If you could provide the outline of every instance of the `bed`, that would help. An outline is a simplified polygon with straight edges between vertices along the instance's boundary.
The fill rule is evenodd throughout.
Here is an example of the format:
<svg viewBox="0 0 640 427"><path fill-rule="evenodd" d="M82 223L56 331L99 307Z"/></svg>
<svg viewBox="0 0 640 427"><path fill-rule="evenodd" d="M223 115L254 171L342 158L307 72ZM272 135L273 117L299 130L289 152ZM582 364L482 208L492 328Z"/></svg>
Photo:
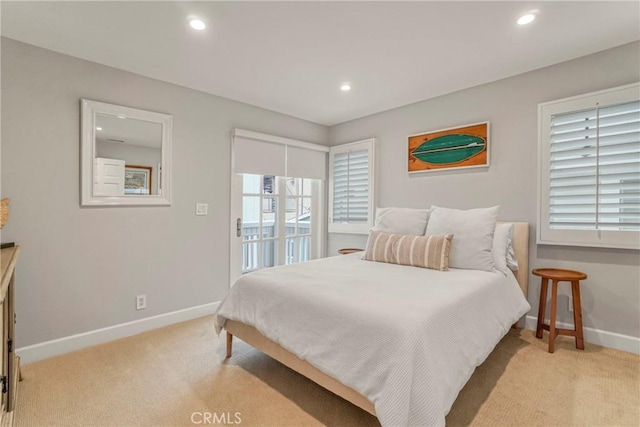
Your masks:
<svg viewBox="0 0 640 427"><path fill-rule="evenodd" d="M378 418L382 425L444 425L445 417L462 387L508 331L531 308L526 300L528 269L528 223L514 223L513 242L519 269L513 273L452 269L446 272L362 260L362 252L326 258L305 263L262 270L240 278L220 304L215 318L217 331L227 330L227 357L231 356L233 335Z"/></svg>

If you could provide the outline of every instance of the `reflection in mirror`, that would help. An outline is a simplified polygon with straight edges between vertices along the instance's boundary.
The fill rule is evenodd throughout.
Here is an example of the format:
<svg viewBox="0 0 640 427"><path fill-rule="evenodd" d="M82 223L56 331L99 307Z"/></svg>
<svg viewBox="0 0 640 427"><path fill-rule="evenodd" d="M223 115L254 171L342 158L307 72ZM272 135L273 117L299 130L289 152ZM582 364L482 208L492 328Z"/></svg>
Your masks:
<svg viewBox="0 0 640 427"><path fill-rule="evenodd" d="M94 173L94 195L112 196L125 195L156 195L161 194L161 190L159 177L161 160L162 127L161 123L156 123L99 113L96 117L96 125L95 140L96 154Z"/></svg>
<svg viewBox="0 0 640 427"><path fill-rule="evenodd" d="M171 139L172 117L168 115L82 99L82 165L81 200L83 206L144 205L170 205Z"/></svg>

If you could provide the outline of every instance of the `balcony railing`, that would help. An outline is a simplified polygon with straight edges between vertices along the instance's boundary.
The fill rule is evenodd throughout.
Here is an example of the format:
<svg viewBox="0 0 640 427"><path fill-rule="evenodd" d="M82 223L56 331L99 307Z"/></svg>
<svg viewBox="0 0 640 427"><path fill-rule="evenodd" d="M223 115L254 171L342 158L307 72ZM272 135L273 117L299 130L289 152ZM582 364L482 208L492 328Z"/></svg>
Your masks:
<svg viewBox="0 0 640 427"><path fill-rule="evenodd" d="M245 273L264 267L268 267L277 265L277 239L258 241L260 237L260 230L259 223L255 222L249 222L243 224L242 230L243 242L242 248L243 252L242 265L242 272ZM285 227L285 256L284 263L289 264L307 261L310 259L311 240L310 231L311 233L310 223L299 222L297 234L295 224L287 224ZM273 223L264 222L262 228L262 239L268 239L276 237L276 227ZM259 252L262 246L263 253L263 262L261 267L260 263ZM296 241L298 242L297 257L296 256Z"/></svg>

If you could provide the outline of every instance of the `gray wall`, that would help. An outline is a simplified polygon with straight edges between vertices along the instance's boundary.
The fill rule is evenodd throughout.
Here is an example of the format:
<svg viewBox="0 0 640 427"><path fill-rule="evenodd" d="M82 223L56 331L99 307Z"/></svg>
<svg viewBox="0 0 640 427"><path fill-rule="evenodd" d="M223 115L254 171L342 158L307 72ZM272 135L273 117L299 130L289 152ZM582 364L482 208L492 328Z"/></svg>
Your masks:
<svg viewBox="0 0 640 427"><path fill-rule="evenodd" d="M535 245L537 198L537 104L544 102L640 81L640 43L633 43L613 49L507 79L476 87L334 126L330 130L330 141L334 145L376 136L379 142L377 178L378 206L428 207L432 204L449 207L466 208L501 205L501 219L528 221L531 225L530 267L562 267L586 272L589 277L581 287L584 322L585 326L640 338L640 259L637 251ZM408 176L406 154L407 135L488 120L491 122L491 165L489 169ZM339 247L365 247L366 236L331 234L328 240L328 254L335 253ZM528 299L533 307L530 314L537 315L540 279L531 275ZM559 303L559 321L573 322L567 309L568 298L560 298ZM565 283L560 290L565 296L569 293Z"/></svg>
<svg viewBox="0 0 640 427"><path fill-rule="evenodd" d="M617 250L540 246L535 245L537 103L639 81L640 44L635 43L544 69L327 128L273 112L3 39L1 79L2 91L2 197L12 197L12 219L2 231L2 241L17 241L24 247L17 274L18 343L20 347L219 300L227 289L229 254L228 247L229 225L230 129L238 127L314 142L339 144L374 136L379 139L378 205L422 207L434 204L463 208L501 204L501 218L527 221L532 224L531 267L552 266L578 269L590 274L582 289L585 326L638 337L640 333L640 273L638 252ZM172 207L136 208L79 208L79 101L82 97L174 115L173 191ZM406 175L406 135L485 120L491 121L492 154L490 170L411 176ZM365 237L332 234L329 238L329 254L340 248L365 245ZM540 283L531 276L529 298L535 314ZM201 218L194 215L195 202L209 202L209 215ZM148 309L135 311L134 295L147 294ZM571 321L565 306L560 304L560 320Z"/></svg>
<svg viewBox="0 0 640 427"><path fill-rule="evenodd" d="M17 338L19 347L220 300L228 287L229 243L230 130L237 127L318 143L328 142L328 131L326 127L262 109L59 54L7 39L2 39L2 195L12 199L12 216L2 235L4 241L16 241L24 247L17 273ZM122 208L79 208L80 97L171 114L174 118L173 143L173 205L169 207ZM209 202L209 216L195 216L195 202ZM135 311L136 294L146 294L148 309Z"/></svg>

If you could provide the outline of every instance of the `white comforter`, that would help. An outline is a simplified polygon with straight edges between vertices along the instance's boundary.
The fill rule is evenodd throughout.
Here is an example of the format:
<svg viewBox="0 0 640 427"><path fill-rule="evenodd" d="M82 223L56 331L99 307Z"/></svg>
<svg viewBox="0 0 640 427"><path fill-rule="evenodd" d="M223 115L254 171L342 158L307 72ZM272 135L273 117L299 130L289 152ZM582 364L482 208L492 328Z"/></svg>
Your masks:
<svg viewBox="0 0 640 427"><path fill-rule="evenodd" d="M374 403L377 416L383 426L444 425L446 416L457 396L477 366L483 362L514 322L531 309L511 272L485 272L473 270L453 270L442 272L420 268L365 261L356 253L287 266L265 269L244 276L236 282L219 306L216 318L216 330L220 334L226 319L236 320L254 327L264 335L332 377L355 389Z"/></svg>

